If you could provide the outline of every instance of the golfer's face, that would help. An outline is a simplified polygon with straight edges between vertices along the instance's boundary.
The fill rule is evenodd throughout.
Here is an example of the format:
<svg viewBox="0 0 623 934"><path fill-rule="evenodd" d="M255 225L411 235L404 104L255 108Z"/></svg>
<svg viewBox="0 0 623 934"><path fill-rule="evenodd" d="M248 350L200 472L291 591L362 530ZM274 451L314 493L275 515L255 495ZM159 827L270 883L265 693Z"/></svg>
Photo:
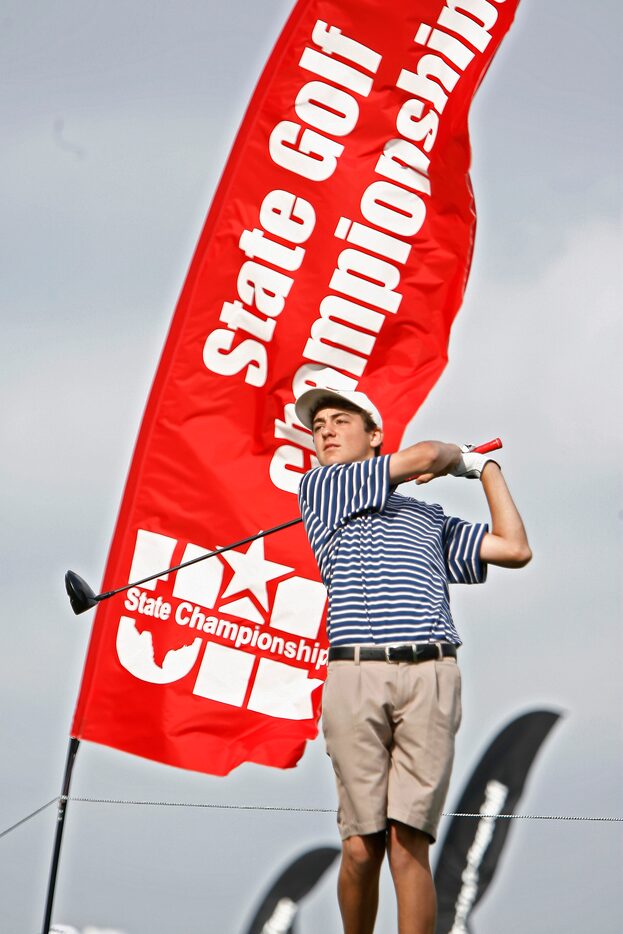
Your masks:
<svg viewBox="0 0 623 934"><path fill-rule="evenodd" d="M322 466L338 463L348 463L369 459L374 456L374 448L382 442L382 433L377 430L370 432L366 431L363 418L360 414L335 408L325 408L318 411L314 418L312 427L314 443L318 459Z"/></svg>

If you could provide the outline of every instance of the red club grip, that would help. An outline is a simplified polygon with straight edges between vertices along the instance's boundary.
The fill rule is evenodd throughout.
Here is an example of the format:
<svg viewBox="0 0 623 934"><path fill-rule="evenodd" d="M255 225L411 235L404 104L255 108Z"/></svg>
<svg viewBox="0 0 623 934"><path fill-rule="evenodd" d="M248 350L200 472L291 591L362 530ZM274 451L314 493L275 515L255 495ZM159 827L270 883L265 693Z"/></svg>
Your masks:
<svg viewBox="0 0 623 934"><path fill-rule="evenodd" d="M503 447L502 442L500 438L496 438L487 442L474 447L472 450L477 453L485 454Z"/></svg>

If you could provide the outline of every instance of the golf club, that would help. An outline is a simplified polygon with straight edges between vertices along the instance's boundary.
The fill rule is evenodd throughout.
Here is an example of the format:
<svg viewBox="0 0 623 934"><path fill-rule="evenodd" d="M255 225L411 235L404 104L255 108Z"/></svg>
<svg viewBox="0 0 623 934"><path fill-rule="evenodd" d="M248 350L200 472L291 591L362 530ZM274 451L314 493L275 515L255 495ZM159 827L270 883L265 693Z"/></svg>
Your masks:
<svg viewBox="0 0 623 934"><path fill-rule="evenodd" d="M93 607L98 603L115 595L168 574L249 543L284 529L301 523L303 519L299 517L289 521L202 555L139 580L124 585L116 589L99 594L95 594L93 590L82 577L72 570L68 570L65 575L65 586L73 612L78 616ZM474 453L488 453L502 447L502 441L497 438L486 443L470 448Z"/></svg>
<svg viewBox="0 0 623 934"><path fill-rule="evenodd" d="M199 556L182 563L113 590L96 595L92 589L81 576L69 569L65 575L65 587L74 613L78 615L93 607L99 602L134 587L215 556L302 522L300 517L271 528Z"/></svg>

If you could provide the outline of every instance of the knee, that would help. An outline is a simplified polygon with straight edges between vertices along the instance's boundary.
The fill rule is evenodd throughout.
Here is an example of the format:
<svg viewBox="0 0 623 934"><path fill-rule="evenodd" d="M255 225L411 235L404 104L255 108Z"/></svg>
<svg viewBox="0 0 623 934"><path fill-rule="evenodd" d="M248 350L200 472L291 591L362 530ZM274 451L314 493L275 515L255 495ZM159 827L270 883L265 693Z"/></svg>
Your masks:
<svg viewBox="0 0 623 934"><path fill-rule="evenodd" d="M343 841L343 864L353 873L359 875L366 875L379 871L385 854L385 832L381 834L370 834L363 836L353 836Z"/></svg>
<svg viewBox="0 0 623 934"><path fill-rule="evenodd" d="M388 857L391 871L393 875L399 874L417 863L425 869L429 870L429 855L430 837L425 833L407 825L396 822L391 822L388 832Z"/></svg>

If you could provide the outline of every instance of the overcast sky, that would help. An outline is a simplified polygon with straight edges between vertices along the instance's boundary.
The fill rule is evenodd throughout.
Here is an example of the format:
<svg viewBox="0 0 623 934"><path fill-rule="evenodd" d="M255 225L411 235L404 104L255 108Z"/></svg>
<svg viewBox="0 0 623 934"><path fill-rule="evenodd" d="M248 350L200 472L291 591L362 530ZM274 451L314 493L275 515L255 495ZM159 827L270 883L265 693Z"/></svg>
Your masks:
<svg viewBox="0 0 623 934"><path fill-rule="evenodd" d="M63 590L63 571L72 566L95 586L99 584L143 407L170 319L220 172L254 85L290 8L290 0L207 0L5 1L2 12L1 136L2 336L0 340L3 618L0 830L58 794L91 619L72 615ZM472 108L473 179L478 209L476 252L467 295L453 332L448 367L406 435L408 441L430 436L459 441L504 436L504 469L524 515L535 557L518 575L492 569L487 587L455 590L453 607L463 639L464 713L448 807L452 806L480 753L501 726L527 709L546 708L565 712L536 760L520 809L524 813L623 817L623 764L620 594L622 521L620 418L621 189L620 36L623 25L619 0L524 0ZM241 932L253 906L278 869L305 848L338 843L332 815L75 804L69 810L54 918L82 929L92 924L135 934ZM620 823L515 822L496 881L472 920L474 934L613 934L621 930L620 869L623 854ZM81 796L168 801L334 807L331 768L320 741L310 745L299 767L286 773L246 765L224 780L185 772L84 743L78 756L72 791ZM52 808L0 841L0 928L12 934L32 934L40 928L55 821ZM339 930L332 872L301 909L300 934ZM480 490L448 479L426 488L425 495L468 519L484 515ZM394 930L392 892L385 876L378 931Z"/></svg>

